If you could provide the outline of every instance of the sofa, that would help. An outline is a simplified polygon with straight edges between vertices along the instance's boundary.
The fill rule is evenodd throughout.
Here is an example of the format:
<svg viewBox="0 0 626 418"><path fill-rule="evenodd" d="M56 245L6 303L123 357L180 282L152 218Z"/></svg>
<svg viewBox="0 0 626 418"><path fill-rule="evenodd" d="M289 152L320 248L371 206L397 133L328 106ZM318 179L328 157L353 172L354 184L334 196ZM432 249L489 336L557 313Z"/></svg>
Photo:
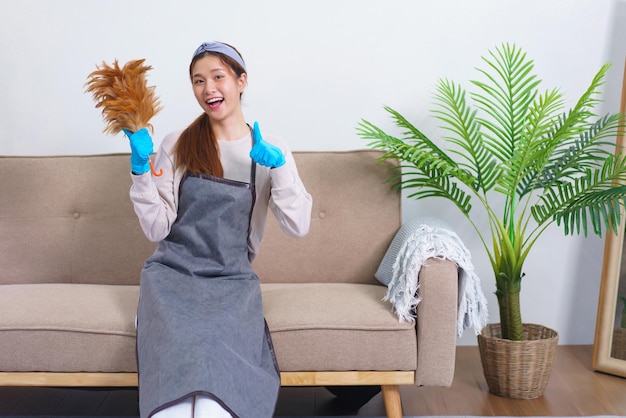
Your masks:
<svg viewBox="0 0 626 418"><path fill-rule="evenodd" d="M400 322L385 297L386 289L374 275L401 223L401 195L386 182L392 162L378 162L379 152L367 150L332 152L294 152L301 177L314 200L310 232L305 238L285 237L270 213L260 253L253 264L261 282L265 316L272 337L283 386L342 386L381 385L388 418L402 416L400 385L450 386L454 373L457 323L458 273L455 262L432 258L419 271L420 293L416 322ZM140 269L157 245L143 236L129 198L129 154L111 154L82 156L0 157L0 386L74 386L107 387L137 385L134 320L138 301Z"/></svg>

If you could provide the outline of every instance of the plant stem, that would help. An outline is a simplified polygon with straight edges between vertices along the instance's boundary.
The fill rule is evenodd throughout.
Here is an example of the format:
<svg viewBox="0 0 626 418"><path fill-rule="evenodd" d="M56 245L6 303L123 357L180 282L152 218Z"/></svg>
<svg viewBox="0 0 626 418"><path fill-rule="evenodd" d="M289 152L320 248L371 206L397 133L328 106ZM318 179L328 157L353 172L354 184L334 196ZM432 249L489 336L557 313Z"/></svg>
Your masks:
<svg viewBox="0 0 626 418"><path fill-rule="evenodd" d="M520 305L520 291L521 289L520 282L514 283L504 277L497 280L497 289L496 293L498 300L500 315L502 338L517 341L523 340L523 330ZM500 276L504 276L504 273L500 273Z"/></svg>

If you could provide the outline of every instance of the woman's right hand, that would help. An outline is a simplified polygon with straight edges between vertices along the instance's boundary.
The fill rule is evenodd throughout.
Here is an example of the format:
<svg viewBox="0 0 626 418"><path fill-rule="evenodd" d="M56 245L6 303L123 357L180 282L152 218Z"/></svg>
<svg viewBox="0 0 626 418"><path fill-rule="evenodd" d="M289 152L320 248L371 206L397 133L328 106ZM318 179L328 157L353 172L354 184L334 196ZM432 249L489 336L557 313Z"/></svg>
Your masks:
<svg viewBox="0 0 626 418"><path fill-rule="evenodd" d="M134 133L126 129L122 129L129 139L131 150L131 155L130 159L132 172L137 175L147 173L150 169L149 157L153 152L153 142L151 137L147 128L143 128Z"/></svg>

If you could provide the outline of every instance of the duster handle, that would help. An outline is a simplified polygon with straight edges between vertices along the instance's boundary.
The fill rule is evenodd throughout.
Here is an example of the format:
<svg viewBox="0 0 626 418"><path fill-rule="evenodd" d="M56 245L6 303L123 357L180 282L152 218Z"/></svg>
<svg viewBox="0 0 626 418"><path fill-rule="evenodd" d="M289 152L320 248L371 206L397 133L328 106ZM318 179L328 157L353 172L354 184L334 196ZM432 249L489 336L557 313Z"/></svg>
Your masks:
<svg viewBox="0 0 626 418"><path fill-rule="evenodd" d="M154 176L159 177L163 174L163 170L161 169L157 172L155 168L151 159L149 161L149 166L150 164L151 171Z"/></svg>

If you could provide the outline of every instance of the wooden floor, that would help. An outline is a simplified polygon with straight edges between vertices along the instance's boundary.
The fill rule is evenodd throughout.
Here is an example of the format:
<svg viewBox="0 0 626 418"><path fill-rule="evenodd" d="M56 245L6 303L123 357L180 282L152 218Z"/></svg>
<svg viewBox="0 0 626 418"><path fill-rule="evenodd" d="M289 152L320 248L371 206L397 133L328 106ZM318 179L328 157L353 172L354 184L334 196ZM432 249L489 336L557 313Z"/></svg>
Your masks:
<svg viewBox="0 0 626 418"><path fill-rule="evenodd" d="M457 349L457 364L454 382L450 388L429 388L405 387L401 389L404 415L461 415L494 416L506 415L521 416L580 416L607 415L626 416L626 379L591 371L592 346L559 346L553 372L544 396L534 400L511 400L489 394L482 372L477 347L462 346ZM0 387L0 415L109 416L134 416L138 415L137 392L135 388L111 389L21 388ZM281 388L275 416L302 416L311 415L328 416L339 415L384 416L382 397L379 393L362 407L356 408L338 400L324 388Z"/></svg>

